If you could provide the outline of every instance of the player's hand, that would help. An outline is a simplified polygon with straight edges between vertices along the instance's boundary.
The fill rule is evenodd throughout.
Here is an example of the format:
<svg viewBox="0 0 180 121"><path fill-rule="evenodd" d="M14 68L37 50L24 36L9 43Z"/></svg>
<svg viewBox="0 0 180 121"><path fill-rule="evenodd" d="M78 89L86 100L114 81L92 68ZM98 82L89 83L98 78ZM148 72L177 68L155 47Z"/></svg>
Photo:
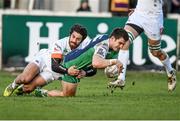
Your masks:
<svg viewBox="0 0 180 121"><path fill-rule="evenodd" d="M80 71L75 67L77 66L72 66L68 68L68 74L72 76L77 76L78 75Z"/></svg>
<svg viewBox="0 0 180 121"><path fill-rule="evenodd" d="M128 17L129 16L133 14L135 9L129 9Z"/></svg>
<svg viewBox="0 0 180 121"><path fill-rule="evenodd" d="M77 74L77 78L80 78L78 79L85 77L86 76L86 72L84 70L80 70L78 76Z"/></svg>
<svg viewBox="0 0 180 121"><path fill-rule="evenodd" d="M122 73L123 67L123 65L118 59L116 64L118 68L118 72L121 73Z"/></svg>

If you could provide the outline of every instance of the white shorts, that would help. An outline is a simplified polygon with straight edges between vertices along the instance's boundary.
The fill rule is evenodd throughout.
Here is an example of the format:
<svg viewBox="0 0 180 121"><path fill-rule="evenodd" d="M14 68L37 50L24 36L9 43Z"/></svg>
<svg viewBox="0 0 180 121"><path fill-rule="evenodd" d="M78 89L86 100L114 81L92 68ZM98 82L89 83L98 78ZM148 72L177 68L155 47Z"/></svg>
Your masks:
<svg viewBox="0 0 180 121"><path fill-rule="evenodd" d="M49 83L53 81L58 79L58 78L62 76L62 75L51 70L51 59L49 55L49 54L46 49L42 49L44 50L40 50L40 52L38 52L35 56L35 57L32 61L31 63L35 63L39 68L40 69L40 73L39 73L46 82L47 83Z"/></svg>
<svg viewBox="0 0 180 121"><path fill-rule="evenodd" d="M160 32L163 27L163 14L155 14L146 12L142 12L137 10L135 10L133 14L129 16L129 18L127 22L128 23L134 24L138 26L143 29L148 38L152 40L158 40L158 42L161 38L161 32Z"/></svg>

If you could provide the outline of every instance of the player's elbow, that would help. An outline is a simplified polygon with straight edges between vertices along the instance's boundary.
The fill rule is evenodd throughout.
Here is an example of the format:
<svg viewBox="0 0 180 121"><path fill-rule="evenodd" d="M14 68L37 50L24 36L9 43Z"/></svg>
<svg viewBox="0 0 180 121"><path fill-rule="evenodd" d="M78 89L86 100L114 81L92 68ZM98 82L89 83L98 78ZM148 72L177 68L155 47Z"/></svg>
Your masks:
<svg viewBox="0 0 180 121"><path fill-rule="evenodd" d="M92 64L93 68L100 68L101 63L100 58L99 56L95 55L93 55Z"/></svg>
<svg viewBox="0 0 180 121"><path fill-rule="evenodd" d="M101 63L98 61L93 61L92 64L93 68L100 68L101 67Z"/></svg>

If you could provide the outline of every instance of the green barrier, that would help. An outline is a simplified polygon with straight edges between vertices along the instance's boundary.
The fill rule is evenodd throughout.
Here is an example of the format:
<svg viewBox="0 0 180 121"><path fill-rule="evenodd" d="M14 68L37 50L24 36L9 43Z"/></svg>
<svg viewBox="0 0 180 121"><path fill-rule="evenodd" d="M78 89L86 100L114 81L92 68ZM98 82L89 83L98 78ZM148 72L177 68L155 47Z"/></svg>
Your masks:
<svg viewBox="0 0 180 121"><path fill-rule="evenodd" d="M2 44L2 48L3 64L6 64L9 57L17 55L23 56L27 60L25 61L30 61L35 53L39 51L39 49L44 48L51 47L53 42L62 38L69 35L69 29L73 24L78 23L84 25L88 30L88 38L92 38L99 34L103 34L105 33L109 34L113 28L118 27L124 27L127 18L114 17L110 18L92 17L75 17L41 16L17 15L3 15L2 22L3 28L2 26L3 33ZM149 64L153 64L160 65L160 62L151 56L148 51L147 46L147 37L143 34L135 40L130 49L130 64L140 66ZM170 19L166 19L164 23L164 33L162 37L162 48L169 54L171 62L174 63L176 59L177 32L177 20Z"/></svg>

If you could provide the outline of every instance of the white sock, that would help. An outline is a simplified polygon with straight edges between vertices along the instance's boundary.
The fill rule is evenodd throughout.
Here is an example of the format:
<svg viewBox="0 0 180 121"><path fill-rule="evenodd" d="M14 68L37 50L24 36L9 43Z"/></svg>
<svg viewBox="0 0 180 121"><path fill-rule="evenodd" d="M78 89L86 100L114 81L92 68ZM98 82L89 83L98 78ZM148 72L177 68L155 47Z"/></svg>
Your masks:
<svg viewBox="0 0 180 121"><path fill-rule="evenodd" d="M20 85L16 83L15 80L14 80L12 84L12 86L14 89L18 87Z"/></svg>
<svg viewBox="0 0 180 121"><path fill-rule="evenodd" d="M173 69L169 59L169 56L167 55L165 60L161 61L164 66L168 76L170 76L170 73Z"/></svg>
<svg viewBox="0 0 180 121"><path fill-rule="evenodd" d="M119 76L118 75L118 80L122 80L125 81L126 71L129 58L129 50L120 50L118 56L118 60L123 64L123 68L125 69L122 70L122 74L121 72Z"/></svg>
<svg viewBox="0 0 180 121"><path fill-rule="evenodd" d="M41 88L41 93L43 97L47 97L48 95L48 90L42 89Z"/></svg>

